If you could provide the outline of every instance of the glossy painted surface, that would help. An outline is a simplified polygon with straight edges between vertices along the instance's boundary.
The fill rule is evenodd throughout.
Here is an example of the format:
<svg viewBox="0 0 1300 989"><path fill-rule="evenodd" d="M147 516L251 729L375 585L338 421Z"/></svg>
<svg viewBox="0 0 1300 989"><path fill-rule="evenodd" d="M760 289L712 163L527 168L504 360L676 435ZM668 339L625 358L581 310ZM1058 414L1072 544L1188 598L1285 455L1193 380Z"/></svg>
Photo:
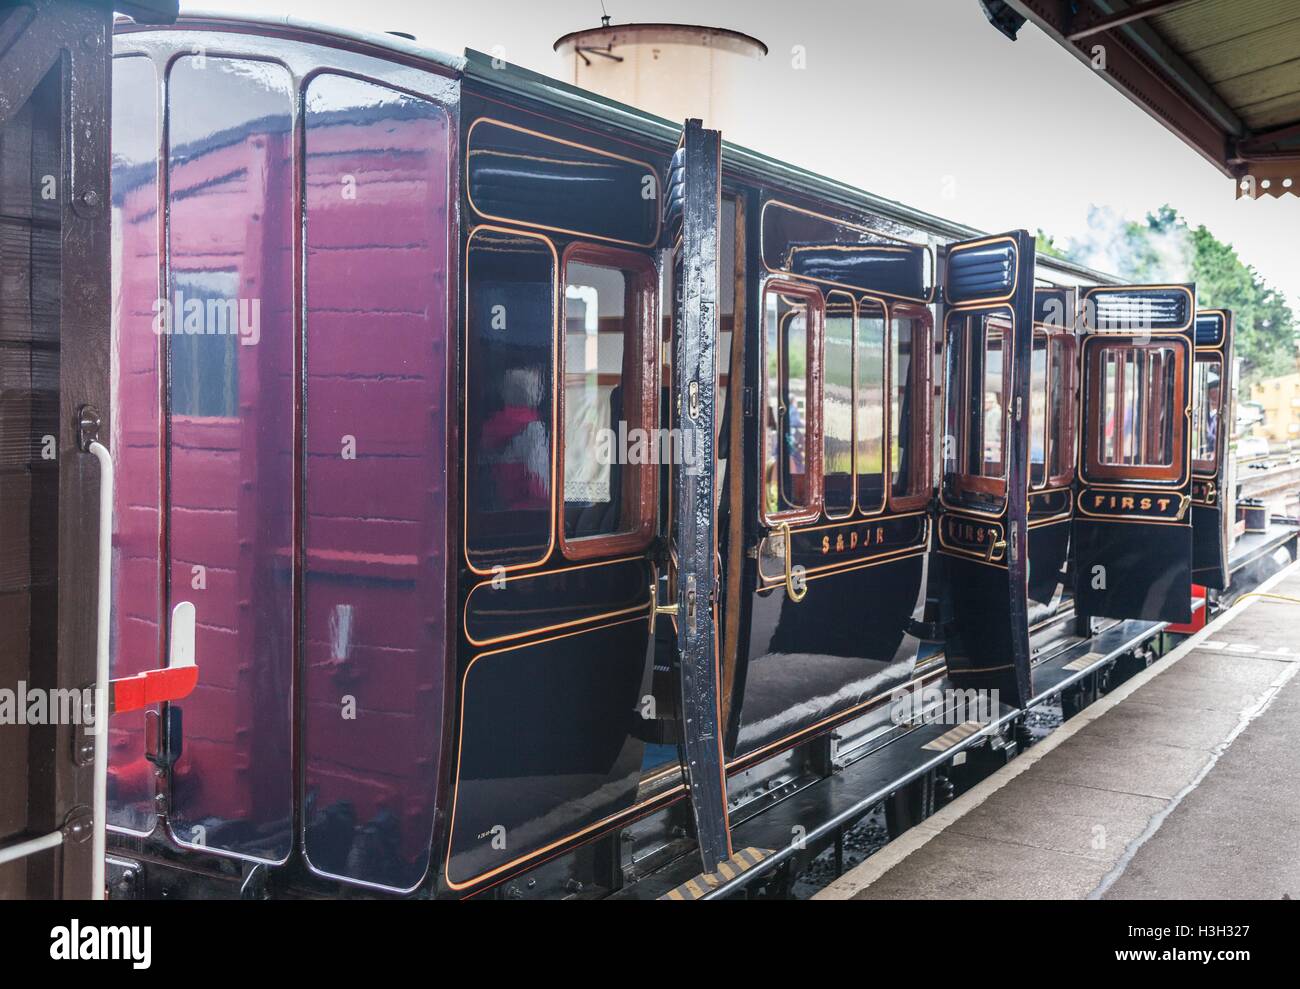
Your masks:
<svg viewBox="0 0 1300 989"><path fill-rule="evenodd" d="M1032 570L1029 531L1030 386L1034 304L1034 239L1022 230L1007 234L954 245L949 249L945 279L947 353L945 462L937 539L944 561L946 594L955 618L954 634L947 642L948 667L955 682L964 688L997 689L1003 703L1022 704L1031 693L1028 580ZM974 381L985 382L977 392Z"/></svg>
<svg viewBox="0 0 1300 989"><path fill-rule="evenodd" d="M458 758L446 878L453 887L467 885L630 807L636 796L645 745L632 734L650 674L646 619L644 615L595 629L479 653L468 663L462 688Z"/></svg>
<svg viewBox="0 0 1300 989"><path fill-rule="evenodd" d="M1077 602L1081 613L1107 617L1187 622L1190 618L1192 534L1189 408L1194 286L1131 286L1085 293L1085 300L1095 300L1085 312L1091 329L1081 346L1083 404L1079 486L1074 527ZM1138 348L1160 347L1176 357L1162 381L1172 412L1172 446L1180 454L1168 468L1108 465L1100 469L1095 465L1106 437L1100 400L1099 362L1091 358L1094 348L1122 349L1131 345Z"/></svg>
<svg viewBox="0 0 1300 989"><path fill-rule="evenodd" d="M437 803L435 798L443 720L448 483L446 418L449 167L449 122L445 111L432 103L351 78L323 73L305 91L305 488L303 602L303 816L306 858L319 871L389 888L413 889L428 868Z"/></svg>
<svg viewBox="0 0 1300 989"><path fill-rule="evenodd" d="M1233 357L1233 316L1229 311L1199 312L1195 322L1196 360L1193 371L1192 487L1193 557L1193 581L1207 587L1221 590L1227 587L1231 527L1228 464L1229 424L1235 420L1232 390L1229 386Z"/></svg>
<svg viewBox="0 0 1300 989"><path fill-rule="evenodd" d="M673 712L671 684L654 677L648 615L653 569L647 544L651 529L631 526L633 514L652 522L657 464L625 458L618 442L608 452L621 460L606 476L589 444L561 450L566 434L579 435L606 419L614 435L657 419L657 283L653 252L596 240L631 240L638 235L628 219L646 215L640 184L621 162L644 152L548 120L470 99L463 111L472 149L484 137L517 142L554 157L543 171L509 185L511 220L494 219L473 228L465 239L464 414L464 529L454 769L451 780L449 856L443 881L454 892L468 891L532 864L633 808L646 767L675 762L675 750L654 743ZM629 524L589 524L622 493ZM480 187L466 190L464 210L487 210ZM502 165L490 154L466 166ZM481 121L480 113L499 117L512 126ZM656 192L649 218L658 225Z"/></svg>
<svg viewBox="0 0 1300 989"><path fill-rule="evenodd" d="M764 204L761 222L761 260L769 271L789 273L830 285L898 298L925 300L930 293L933 274L930 255L924 247L890 241L873 231L773 200Z"/></svg>
<svg viewBox="0 0 1300 989"><path fill-rule="evenodd" d="M807 414L807 429L824 429L825 494L817 504L817 463L809 486L815 519L791 524L790 564L805 580L806 595L797 602L785 590L786 557L783 537L775 521L758 522L757 587L747 606L747 648L737 672L729 753L734 759L751 756L860 708L912 678L919 643L905 629L923 614L929 520L924 512L901 510L892 502L908 492L914 472L911 426L929 415L928 387L904 376L898 396L884 394L884 361L891 359L896 387L912 348L915 322L888 321L881 300L851 297L841 288L810 289L825 308L823 355L832 348L817 374L823 382L822 420ZM830 249L845 232L833 224L769 203L763 216L800 224L806 234L821 234ZM785 387L770 355L780 337L769 334L757 364L773 389ZM771 437L762 449L763 478L770 479L775 469ZM816 389L785 404L806 414L816 402ZM845 373L844 360L836 353L856 341L855 373ZM765 238L781 230L775 219L763 229ZM893 498L886 504L885 486L893 487ZM899 450L892 450L894 436L902 438ZM765 432L755 420L754 434ZM852 518L836 521L852 509Z"/></svg>
<svg viewBox="0 0 1300 989"><path fill-rule="evenodd" d="M658 231L659 179L650 165L592 147L585 147L491 119L480 119L473 124L468 139L466 187L470 204L483 218L640 246L654 246Z"/></svg>
<svg viewBox="0 0 1300 989"><path fill-rule="evenodd" d="M117 679L163 665L163 571L159 551L162 506L162 437L159 402L162 339L153 329L159 295L157 158L160 139L157 98L158 82L153 63L144 57L117 59L114 64L113 145L113 322L114 375L111 448L120 480L115 493L113 650L112 674ZM109 730L109 825L142 833L152 832L156 823L154 766L145 759L144 715L112 719Z"/></svg>
<svg viewBox="0 0 1300 989"><path fill-rule="evenodd" d="M291 851L293 719L293 469L294 403L292 81L287 69L274 63L187 55L172 64L169 80L168 224L173 325L169 344L169 606L186 599L195 603L200 684L184 703L185 745L172 779L170 826L178 841L267 860L283 860Z"/></svg>

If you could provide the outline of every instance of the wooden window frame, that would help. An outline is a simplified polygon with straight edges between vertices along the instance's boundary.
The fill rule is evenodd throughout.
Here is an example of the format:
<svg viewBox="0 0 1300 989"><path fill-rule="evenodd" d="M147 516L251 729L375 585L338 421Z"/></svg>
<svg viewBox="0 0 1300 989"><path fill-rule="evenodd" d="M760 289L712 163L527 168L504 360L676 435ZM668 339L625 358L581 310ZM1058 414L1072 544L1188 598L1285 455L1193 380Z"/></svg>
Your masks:
<svg viewBox="0 0 1300 989"><path fill-rule="evenodd" d="M1042 491L1071 485L1075 472L1076 402L1077 342L1072 332L1036 322L1034 330L1034 345L1041 340L1046 344L1044 395L1046 401L1043 480L1032 484L1032 445L1030 463L1031 491ZM1052 370L1054 356L1057 352L1061 355L1062 377L1061 394L1057 395ZM1059 464L1065 469L1053 473L1053 467ZM1031 389L1033 383L1031 366Z"/></svg>
<svg viewBox="0 0 1300 989"><path fill-rule="evenodd" d="M1048 331L1047 379L1049 419L1047 453L1049 460L1045 466L1048 489L1072 485L1075 475L1078 411L1077 376L1079 372L1078 342L1073 333L1068 331ZM1058 405L1053 394L1051 366L1053 348L1059 346L1062 352L1063 394ZM1065 448L1059 460L1065 470L1056 474L1051 474L1051 467L1056 461L1058 446Z"/></svg>
<svg viewBox="0 0 1300 989"><path fill-rule="evenodd" d="M1184 337L1153 336L1139 343L1134 336L1125 334L1096 334L1097 343L1086 350L1088 389L1086 410L1090 418L1092 441L1082 455L1083 480L1093 483L1144 483L1178 485L1185 479L1189 466L1188 451L1185 445L1186 399L1190 383L1186 372L1189 343ZM1174 421L1170 464L1157 466L1137 464L1103 464L1099 458L1100 446L1104 439L1101 418L1101 399L1104 380L1100 365L1102 355L1110 348L1120 348L1128 351L1151 350L1166 348L1172 350L1174 382L1183 381L1183 405L1179 407L1179 389L1175 388L1174 405L1168 412ZM1122 423L1123 407L1118 411Z"/></svg>
<svg viewBox="0 0 1300 989"><path fill-rule="evenodd" d="M822 394L822 326L824 315L824 298L819 288L782 279L770 279L761 286L759 316L761 329L759 368L761 383L758 411L761 416L758 503L761 521L768 527L816 521L823 513L821 412ZM808 307L807 356L809 392L805 400L805 414L806 474L809 480L808 505L768 513L765 500L769 426L767 422L768 392L766 302L770 294L784 295L804 300Z"/></svg>
<svg viewBox="0 0 1300 989"><path fill-rule="evenodd" d="M852 518L860 509L858 497L858 441L857 420L859 389L859 356L858 352L859 300L849 291L842 289L828 289L823 294L821 325L821 405L819 409L820 443L820 487L822 502L822 516L829 521L841 521ZM832 514L825 502L826 489L825 458L825 377L826 367L825 354L827 314L832 296L843 297L849 303L850 338L850 505L839 514Z"/></svg>
<svg viewBox="0 0 1300 989"><path fill-rule="evenodd" d="M945 339L948 319L958 318L968 322L963 329L960 377L962 422L959 448L959 469L954 475L953 491L958 495L970 494L980 497L1001 498L1004 507L1009 494L1006 457L1011 382L1014 374L1014 315L1006 305L950 312L945 319ZM971 356L969 320L977 318L984 319L1005 314L1002 332L1003 347L1002 426L1000 435L1002 450L1003 476L974 475L965 470L970 461L969 457L971 393ZM983 351L988 352L987 329L983 339Z"/></svg>
<svg viewBox="0 0 1300 989"><path fill-rule="evenodd" d="M625 396L624 418L634 429L627 409L636 408L640 416L639 427L657 436L658 361L660 356L657 304L659 272L652 258L645 253L575 240L566 247L560 259L557 305L558 386L557 391L557 497L556 525L561 553L568 560L583 560L644 551L654 535L659 467L658 463L620 464L621 469L631 473L623 478L624 506L632 512L631 526L624 531L571 538L566 533L564 483L566 462L567 332L564 302L569 282L568 267L573 262L620 270L626 278L623 377L625 395L640 395L640 402L630 407ZM627 387L629 366L634 373L635 390ZM627 323L635 323L635 332L627 333Z"/></svg>
<svg viewBox="0 0 1300 989"><path fill-rule="evenodd" d="M1201 364L1214 365L1219 366L1219 377L1220 399L1217 410L1220 433L1223 429L1223 415L1226 410L1223 399L1224 389L1224 364L1223 353L1218 350L1201 350L1196 353L1192 366L1190 386L1193 391L1197 385L1196 367ZM1214 458L1211 462L1196 458L1195 438L1198 425L1194 414L1191 425L1190 438L1192 445L1192 471L1203 476L1217 476L1222 456L1222 436L1215 436ZM1195 401L1197 396L1193 395L1193 405L1194 413L1197 408Z"/></svg>
<svg viewBox="0 0 1300 989"><path fill-rule="evenodd" d="M932 495L933 373L934 319L929 306L912 303L892 303L886 308L886 359L887 373L886 430L887 505L892 512L914 511L927 506ZM913 320L912 354L909 363L913 395L922 401L915 402L911 414L910 454L914 472L915 491L901 495L895 492L892 464L892 452L896 426L893 420L895 389L894 339L896 318ZM918 327L923 331L923 338L918 346Z"/></svg>

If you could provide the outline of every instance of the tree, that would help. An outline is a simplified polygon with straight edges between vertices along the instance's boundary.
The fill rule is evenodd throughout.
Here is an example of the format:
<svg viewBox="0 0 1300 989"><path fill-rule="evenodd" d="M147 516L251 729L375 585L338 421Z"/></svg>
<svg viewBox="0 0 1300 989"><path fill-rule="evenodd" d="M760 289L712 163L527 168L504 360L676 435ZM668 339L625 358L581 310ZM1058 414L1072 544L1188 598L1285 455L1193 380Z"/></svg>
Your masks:
<svg viewBox="0 0 1300 989"><path fill-rule="evenodd" d="M1242 378L1248 382L1296 369L1297 328L1295 316L1282 293L1267 284L1254 268L1242 261L1232 246L1216 238L1203 224L1192 229L1178 212L1167 204L1147 214L1143 221L1125 220L1107 208L1092 206L1089 211L1089 235L1081 240L1073 240L1063 249L1050 236L1038 231L1040 250L1047 246L1045 253L1101 268L1137 283L1195 281L1199 307L1231 309L1236 317L1236 353L1242 360Z"/></svg>

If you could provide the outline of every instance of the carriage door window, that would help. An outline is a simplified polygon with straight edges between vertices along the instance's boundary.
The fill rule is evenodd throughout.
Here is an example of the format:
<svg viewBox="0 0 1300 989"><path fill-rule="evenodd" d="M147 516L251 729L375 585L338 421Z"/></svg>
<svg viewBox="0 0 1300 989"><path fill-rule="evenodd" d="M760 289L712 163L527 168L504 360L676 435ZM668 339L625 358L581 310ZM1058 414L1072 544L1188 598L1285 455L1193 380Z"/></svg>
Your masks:
<svg viewBox="0 0 1300 989"><path fill-rule="evenodd" d="M1219 444L1222 364L1217 358L1208 360L1198 358L1195 367L1195 417L1193 425L1193 453L1194 469L1211 474L1217 469Z"/></svg>
<svg viewBox="0 0 1300 989"><path fill-rule="evenodd" d="M765 391L764 412L765 445L763 506L768 517L815 515L817 510L813 456L821 454L813 440L815 427L809 415L817 410L815 399L815 371L821 303L821 293L791 286L769 287L764 296Z"/></svg>
<svg viewBox="0 0 1300 989"><path fill-rule="evenodd" d="M1030 462L1030 482L1033 487L1045 486L1047 475L1047 447L1049 423L1048 364L1049 347L1047 334L1034 332L1031 356L1030 409L1030 435L1029 440Z"/></svg>
<svg viewBox="0 0 1300 989"><path fill-rule="evenodd" d="M562 457L563 463L563 544L567 557L576 558L643 547L648 542L652 523L653 466L667 451L652 449L653 363L655 359L654 302L656 273L652 262L644 256L602 248L574 247L566 257L564 284L564 365Z"/></svg>
<svg viewBox="0 0 1300 989"><path fill-rule="evenodd" d="M885 313L883 305L873 300L859 300L857 334L856 457L857 494L859 510L864 513L877 512L883 507L885 491L885 406L886 402Z"/></svg>
<svg viewBox="0 0 1300 989"><path fill-rule="evenodd" d="M1004 317L983 313L949 318L951 360L949 398L944 441L945 465L945 491L952 500L978 508L1001 507L1006 495L1006 428L1010 383L1009 345L1010 326Z"/></svg>
<svg viewBox="0 0 1300 989"><path fill-rule="evenodd" d="M896 510L915 508L925 504L931 494L929 432L930 410L930 363L927 359L931 337L931 319L924 308L893 306L890 319L889 366L890 393L889 428L891 507Z"/></svg>
<svg viewBox="0 0 1300 989"><path fill-rule="evenodd" d="M1054 486L1069 485L1073 479L1075 456L1075 372L1077 347L1073 337L1065 334L1053 334L1049 338L1048 394L1049 416L1048 427L1049 433L1050 483Z"/></svg>
<svg viewBox="0 0 1300 989"><path fill-rule="evenodd" d="M1181 410L1175 409L1176 385L1176 351L1170 346L1117 344L1098 347L1093 350L1095 388L1100 388L1099 405L1101 426L1097 440L1099 448L1089 451L1090 473L1098 477L1116 476L1177 480L1179 472L1175 447L1182 434L1175 428Z"/></svg>
<svg viewBox="0 0 1300 989"><path fill-rule="evenodd" d="M479 227L471 234L466 253L467 298L465 475L466 555L471 567L482 573L540 563L549 555L553 536L553 456L556 258L549 241L538 236Z"/></svg>

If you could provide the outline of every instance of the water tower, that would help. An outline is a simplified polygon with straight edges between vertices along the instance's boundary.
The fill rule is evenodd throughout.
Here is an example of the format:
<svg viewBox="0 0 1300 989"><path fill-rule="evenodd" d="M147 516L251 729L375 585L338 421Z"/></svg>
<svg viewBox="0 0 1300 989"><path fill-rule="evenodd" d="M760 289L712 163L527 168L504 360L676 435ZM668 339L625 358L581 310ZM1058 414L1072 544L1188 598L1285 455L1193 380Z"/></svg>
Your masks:
<svg viewBox="0 0 1300 989"><path fill-rule="evenodd" d="M733 30L685 24L639 23L613 26L605 16L600 27L566 34L555 42L553 49L566 60L566 82L674 121L692 117L702 118L706 126L727 131L744 102L739 90L745 63L765 56L769 50L760 40Z"/></svg>

